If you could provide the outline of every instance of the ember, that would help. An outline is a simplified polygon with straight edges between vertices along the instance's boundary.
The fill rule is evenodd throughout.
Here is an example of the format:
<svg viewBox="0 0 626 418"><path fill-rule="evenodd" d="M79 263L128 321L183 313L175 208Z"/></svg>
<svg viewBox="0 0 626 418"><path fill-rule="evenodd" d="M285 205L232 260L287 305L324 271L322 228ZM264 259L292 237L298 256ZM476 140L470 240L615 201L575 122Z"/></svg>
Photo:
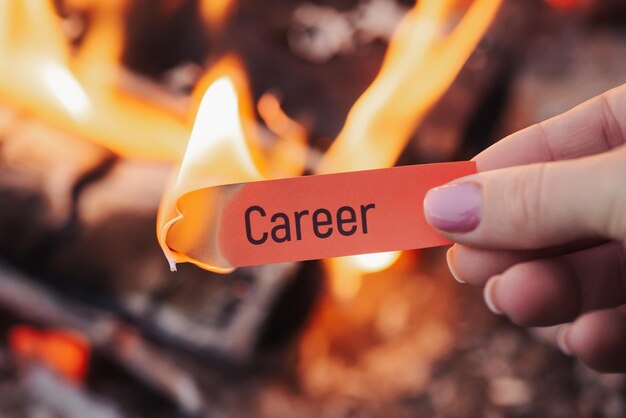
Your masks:
<svg viewBox="0 0 626 418"><path fill-rule="evenodd" d="M623 377L599 377L556 351L549 330L524 331L490 315L481 304L480 296L450 280L442 249L385 253L225 270L209 263L194 267L183 254L213 243L205 225L175 226L171 221L180 215L175 202L193 189L219 184L386 167L407 164L467 159L504 134L551 116L626 79L626 32L614 21L625 14L622 4L601 1L421 0L410 6L399 0L252 1L242 0L0 0L0 335L0 416L198 417L499 416L624 416L626 387ZM261 244L318 236L366 234L376 208L366 201L352 206L323 208L321 202L289 211L250 206L248 240ZM211 206L196 206L209 224L218 212ZM179 272L171 274L158 243Z"/></svg>
<svg viewBox="0 0 626 418"><path fill-rule="evenodd" d="M9 345L16 354L23 357L41 361L66 378L81 381L86 375L90 348L85 338L75 332L58 330L38 331L26 326L16 326L9 333Z"/></svg>

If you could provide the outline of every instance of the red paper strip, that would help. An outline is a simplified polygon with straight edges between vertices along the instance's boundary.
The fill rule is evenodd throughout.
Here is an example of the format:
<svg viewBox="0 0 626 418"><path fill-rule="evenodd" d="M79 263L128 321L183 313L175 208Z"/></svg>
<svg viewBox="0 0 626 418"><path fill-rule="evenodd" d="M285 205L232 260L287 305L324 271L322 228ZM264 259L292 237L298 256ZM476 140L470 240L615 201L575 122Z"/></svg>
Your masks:
<svg viewBox="0 0 626 418"><path fill-rule="evenodd" d="M448 242L426 223L423 212L423 199L429 189L446 183L456 178L475 173L477 168L472 161L410 166L255 182L226 186L231 188L227 202L222 209L217 234L222 256L233 267L270 263L315 259L369 253L420 248L447 244Z"/></svg>

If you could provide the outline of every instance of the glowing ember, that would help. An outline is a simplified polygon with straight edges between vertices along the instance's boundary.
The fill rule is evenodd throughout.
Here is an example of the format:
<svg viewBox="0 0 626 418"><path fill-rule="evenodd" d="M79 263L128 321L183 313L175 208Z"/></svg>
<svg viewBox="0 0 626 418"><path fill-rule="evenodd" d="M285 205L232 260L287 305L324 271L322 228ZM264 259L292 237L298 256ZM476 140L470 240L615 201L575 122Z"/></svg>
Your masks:
<svg viewBox="0 0 626 418"><path fill-rule="evenodd" d="M20 357L41 362L64 377L76 381L80 381L84 378L87 371L91 351L87 339L75 332L64 330L54 330L42 331L26 326L15 326L10 330L8 338L11 350Z"/></svg>

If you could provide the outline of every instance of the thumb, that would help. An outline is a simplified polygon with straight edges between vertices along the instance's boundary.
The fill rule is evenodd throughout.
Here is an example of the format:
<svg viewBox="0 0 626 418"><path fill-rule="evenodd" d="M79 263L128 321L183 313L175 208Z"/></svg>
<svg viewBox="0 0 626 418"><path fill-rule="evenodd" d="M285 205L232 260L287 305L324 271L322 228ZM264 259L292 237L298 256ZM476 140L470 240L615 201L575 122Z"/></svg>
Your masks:
<svg viewBox="0 0 626 418"><path fill-rule="evenodd" d="M581 159L542 163L507 168L486 172L456 180L449 184L429 191L424 201L424 211L428 222L446 236L457 242L478 247L506 249L533 249L560 244L581 238L602 237L622 241L626 236L626 147L621 147L612 151Z"/></svg>

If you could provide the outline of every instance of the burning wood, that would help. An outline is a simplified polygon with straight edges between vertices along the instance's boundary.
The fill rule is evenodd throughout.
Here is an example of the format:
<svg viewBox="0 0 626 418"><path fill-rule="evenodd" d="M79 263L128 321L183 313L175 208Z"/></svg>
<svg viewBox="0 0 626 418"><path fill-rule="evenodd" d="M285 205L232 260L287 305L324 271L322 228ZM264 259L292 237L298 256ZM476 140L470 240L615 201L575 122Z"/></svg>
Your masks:
<svg viewBox="0 0 626 418"><path fill-rule="evenodd" d="M0 137L0 177L2 209L0 213L1 246L3 254L32 273L43 276L54 285L75 288L78 293L99 294L98 299L110 302L114 296L132 316L149 324L161 338L173 340L198 352L217 352L239 362L250 357L263 333L263 325L271 313L273 304L289 281L289 277L297 274L291 266L282 266L240 271L222 280L201 271L188 269L178 274L173 286L161 253L153 237L157 206L170 173L170 167L159 163L117 159L110 153L88 142L58 131L21 114L6 111ZM242 294L232 291L238 286L249 290Z"/></svg>
<svg viewBox="0 0 626 418"><path fill-rule="evenodd" d="M141 379L170 396L180 404L181 408L189 412L197 412L202 406L193 381L190 377L167 359L156 349L140 338L137 333L105 313L80 306L58 297L35 284L25 277L3 269L0 272L0 280L3 289L0 295L0 306L4 309L9 309L20 314L23 320L35 321L54 327L69 327L77 329L87 337L88 341L54 331L40 332L24 327L13 328L10 335L11 346L18 354L35 358L59 371L66 377L80 380L86 376L89 344L103 351L135 373Z"/></svg>
<svg viewBox="0 0 626 418"><path fill-rule="evenodd" d="M65 378L79 382L85 377L90 353L90 348L85 338L75 331L61 330L49 330L43 331L22 325L11 328L9 332L9 345L14 353L25 359L39 361L58 373Z"/></svg>

